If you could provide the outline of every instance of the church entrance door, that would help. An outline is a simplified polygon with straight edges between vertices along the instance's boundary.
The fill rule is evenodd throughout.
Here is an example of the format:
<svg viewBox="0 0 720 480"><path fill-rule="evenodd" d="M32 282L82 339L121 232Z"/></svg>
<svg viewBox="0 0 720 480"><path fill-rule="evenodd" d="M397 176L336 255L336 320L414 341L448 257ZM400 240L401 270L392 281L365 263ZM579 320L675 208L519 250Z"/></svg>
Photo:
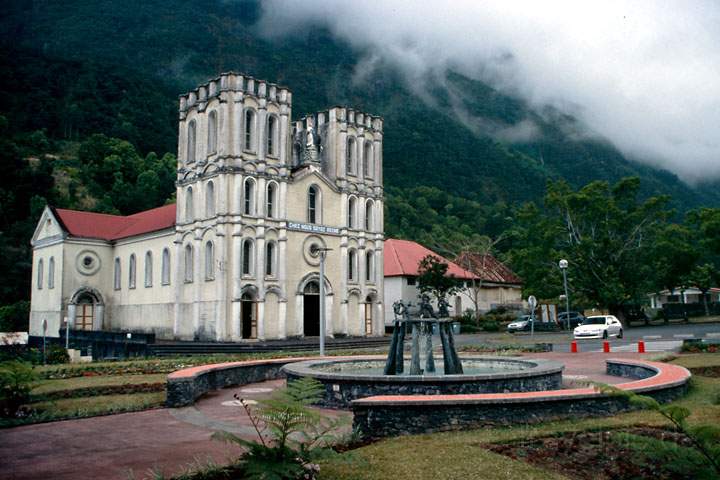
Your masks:
<svg viewBox="0 0 720 480"><path fill-rule="evenodd" d="M243 339L247 339L256 338L257 334L257 305L250 293L244 293L241 299L241 335Z"/></svg>
<svg viewBox="0 0 720 480"><path fill-rule="evenodd" d="M74 328L78 330L83 330L90 331L93 329L94 307L93 299L87 295L83 295L78 301L76 309L76 314Z"/></svg>
<svg viewBox="0 0 720 480"><path fill-rule="evenodd" d="M311 281L305 286L303 298L303 318L304 336L319 336L320 332L319 318L320 316L320 308L319 285L316 281Z"/></svg>

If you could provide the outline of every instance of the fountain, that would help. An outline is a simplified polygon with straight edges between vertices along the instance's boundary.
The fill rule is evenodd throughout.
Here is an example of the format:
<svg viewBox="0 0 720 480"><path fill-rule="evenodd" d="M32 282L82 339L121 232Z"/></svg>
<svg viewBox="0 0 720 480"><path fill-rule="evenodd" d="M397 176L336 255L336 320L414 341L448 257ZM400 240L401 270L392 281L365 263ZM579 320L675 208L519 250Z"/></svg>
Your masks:
<svg viewBox="0 0 720 480"><path fill-rule="evenodd" d="M319 404L331 407L348 408L352 400L377 395L419 395L497 393L552 390L561 388L563 365L557 362L546 360L505 357L467 357L462 359L457 355L446 302L441 299L437 316L434 311L426 295L414 310L411 304L398 301L393 304L395 316L392 338L388 354L384 361L381 357L374 356L341 358L322 358L285 365L282 369L289 381L303 377L313 377L325 386L325 393ZM410 344L410 364L407 373L405 367L405 339L409 329L412 337ZM433 329L439 335L443 358L433 355ZM442 372L437 372L436 363L442 361Z"/></svg>

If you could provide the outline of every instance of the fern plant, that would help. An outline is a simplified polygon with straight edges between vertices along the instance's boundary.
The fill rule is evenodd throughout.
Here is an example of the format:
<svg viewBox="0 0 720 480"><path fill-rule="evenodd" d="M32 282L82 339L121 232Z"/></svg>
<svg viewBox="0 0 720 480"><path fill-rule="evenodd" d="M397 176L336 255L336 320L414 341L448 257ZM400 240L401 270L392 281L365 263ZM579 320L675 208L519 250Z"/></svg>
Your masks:
<svg viewBox="0 0 720 480"><path fill-rule="evenodd" d="M690 441L693 448L703 456L720 477L720 426L707 424L699 425L690 425L687 420L691 413L689 409L675 404L662 405L654 398L619 389L609 385L598 385L599 390L604 393L626 398L631 405L641 409L651 410L657 412L672 423L676 429L685 435Z"/></svg>
<svg viewBox="0 0 720 480"><path fill-rule="evenodd" d="M243 460L246 477L252 479L274 480L315 479L320 467L315 462L319 459L336 453L330 448L335 432L341 421L325 418L309 406L318 401L324 391L324 386L312 377L289 381L285 388L276 390L268 399L259 401L256 406L252 406L238 395L234 395L246 412L257 435L257 440L250 441L228 432L215 432L212 438L240 445L248 450Z"/></svg>

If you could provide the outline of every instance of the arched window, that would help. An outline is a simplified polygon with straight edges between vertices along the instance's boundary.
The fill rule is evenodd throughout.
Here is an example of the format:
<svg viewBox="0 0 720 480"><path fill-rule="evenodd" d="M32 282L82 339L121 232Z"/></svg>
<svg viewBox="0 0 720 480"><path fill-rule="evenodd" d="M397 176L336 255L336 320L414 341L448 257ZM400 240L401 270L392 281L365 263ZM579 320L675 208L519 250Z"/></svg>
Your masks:
<svg viewBox="0 0 720 480"><path fill-rule="evenodd" d="M255 139L254 141L255 133L255 113L252 109L245 110L245 121L244 150L252 152L256 151L255 150Z"/></svg>
<svg viewBox="0 0 720 480"><path fill-rule="evenodd" d="M116 257L114 263L114 289L116 290L120 290L121 288L121 261L119 257Z"/></svg>
<svg viewBox="0 0 720 480"><path fill-rule="evenodd" d="M253 265L253 242L249 239L245 239L243 243L242 252L242 275L252 275Z"/></svg>
<svg viewBox="0 0 720 480"><path fill-rule="evenodd" d="M269 218L273 218L277 216L275 211L276 197L277 186L273 181L267 185L266 200L266 216Z"/></svg>
<svg viewBox="0 0 720 480"><path fill-rule="evenodd" d="M216 153L217 149L218 127L217 116L217 112L214 110L209 113L208 118L208 155Z"/></svg>
<svg viewBox="0 0 720 480"><path fill-rule="evenodd" d="M215 216L215 200L214 183L211 181L206 184L206 207L205 205L206 213L206 217L211 217Z"/></svg>
<svg viewBox="0 0 720 480"><path fill-rule="evenodd" d="M313 224L321 222L321 204L320 191L317 186L311 186L308 191L307 202L307 218L308 222Z"/></svg>
<svg viewBox="0 0 720 480"><path fill-rule="evenodd" d="M372 177L373 170L372 168L373 164L372 145L370 140L366 140L364 143L363 168L363 173L364 177Z"/></svg>
<svg viewBox="0 0 720 480"><path fill-rule="evenodd" d="M164 248L162 254L161 277L161 285L170 285L170 253L168 248Z"/></svg>
<svg viewBox="0 0 720 480"><path fill-rule="evenodd" d="M356 201L355 197L349 197L348 202L347 209L348 207L347 216L347 224L348 228L355 228L356 206Z"/></svg>
<svg viewBox="0 0 720 480"><path fill-rule="evenodd" d="M195 162L196 154L196 124L195 120L191 120L188 125L187 138L187 149L186 151L187 163L191 163Z"/></svg>
<svg viewBox="0 0 720 480"><path fill-rule="evenodd" d="M44 266L43 259L38 260L37 275L37 289L42 289L43 287L43 277L44 273L43 270Z"/></svg>
<svg viewBox="0 0 720 480"><path fill-rule="evenodd" d="M374 253L371 249L371 251L366 252L365 260L366 260L365 266L366 280L368 282L374 282Z"/></svg>
<svg viewBox="0 0 720 480"><path fill-rule="evenodd" d="M194 275L193 272L193 248L189 243L185 248L185 253L184 257L185 262L184 269L184 279L187 284L193 282Z"/></svg>
<svg viewBox="0 0 720 480"><path fill-rule="evenodd" d="M145 272L144 283L145 287L152 287L153 281L153 266L152 253L149 251L147 251L145 257Z"/></svg>
<svg viewBox="0 0 720 480"><path fill-rule="evenodd" d="M194 220L193 192L192 187L188 187L186 191L185 206L185 216L186 222L193 222Z"/></svg>
<svg viewBox="0 0 720 480"><path fill-rule="evenodd" d="M134 254L131 254L129 261L129 288L132 289L136 288L136 258Z"/></svg>
<svg viewBox="0 0 720 480"><path fill-rule="evenodd" d="M368 200L366 204L365 215L365 230L369 231L373 231L374 227L373 208L373 204L372 200Z"/></svg>
<svg viewBox="0 0 720 480"><path fill-rule="evenodd" d="M49 261L48 270L48 288L50 289L54 289L54 282L55 264L54 257L50 257Z"/></svg>
<svg viewBox="0 0 720 480"><path fill-rule="evenodd" d="M354 175L356 174L356 146L355 139L351 137L347 138L346 159L346 170L347 174Z"/></svg>
<svg viewBox="0 0 720 480"><path fill-rule="evenodd" d="M277 132L277 117L270 115L267 121L267 155L272 156L277 156L277 142L276 138Z"/></svg>
<svg viewBox="0 0 720 480"><path fill-rule="evenodd" d="M349 281L355 281L357 276L356 273L356 263L357 265L356 256L356 251L352 249L348 251L348 272L347 276Z"/></svg>
<svg viewBox="0 0 720 480"><path fill-rule="evenodd" d="M255 184L253 180L249 178L247 178L244 183L243 202L243 213L246 215L254 215L255 208L254 193L254 188Z"/></svg>
<svg viewBox="0 0 720 480"><path fill-rule="evenodd" d="M265 276L275 276L275 242L269 242L266 244L265 259Z"/></svg>
<svg viewBox="0 0 720 480"><path fill-rule="evenodd" d="M205 280L209 281L214 279L214 246L212 242L208 241L205 246Z"/></svg>

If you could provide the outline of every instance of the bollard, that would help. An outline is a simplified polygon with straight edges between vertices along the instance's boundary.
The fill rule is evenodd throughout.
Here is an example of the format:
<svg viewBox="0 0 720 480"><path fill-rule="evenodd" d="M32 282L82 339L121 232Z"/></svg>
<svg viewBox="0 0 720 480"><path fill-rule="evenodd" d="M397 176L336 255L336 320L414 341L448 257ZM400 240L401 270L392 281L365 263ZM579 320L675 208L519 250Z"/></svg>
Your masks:
<svg viewBox="0 0 720 480"><path fill-rule="evenodd" d="M571 353L578 353L578 348L577 343L576 341L572 341L571 344Z"/></svg>
<svg viewBox="0 0 720 480"><path fill-rule="evenodd" d="M638 340L638 353L645 353L645 346L644 341L640 340L639 342Z"/></svg>
<svg viewBox="0 0 720 480"><path fill-rule="evenodd" d="M606 353L610 353L610 344L608 341L604 341L603 344L603 352Z"/></svg>

